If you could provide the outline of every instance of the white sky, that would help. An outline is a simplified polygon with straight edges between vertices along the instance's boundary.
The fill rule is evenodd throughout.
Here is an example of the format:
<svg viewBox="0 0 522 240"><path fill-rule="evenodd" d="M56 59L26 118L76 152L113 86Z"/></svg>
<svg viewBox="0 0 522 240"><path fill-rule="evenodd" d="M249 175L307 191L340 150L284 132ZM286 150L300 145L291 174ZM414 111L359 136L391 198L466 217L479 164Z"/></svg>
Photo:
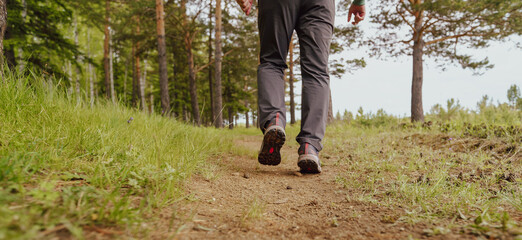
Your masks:
<svg viewBox="0 0 522 240"><path fill-rule="evenodd" d="M476 103L485 95L492 97L494 101L507 102L507 89L515 83L522 88L522 49L515 47L515 42L522 43L522 37L513 37L510 41L502 43L492 43L489 48L477 50L458 49L476 56L475 60L480 60L487 56L495 68L485 71L483 75L477 76L470 70L465 70L454 64L448 64L447 71L441 71L427 55L424 59L424 70L423 101L424 111L428 112L432 106L438 103L445 105L446 100L453 98L458 99L463 107L476 109ZM355 113L360 106L366 111L376 112L380 108L393 115L410 116L412 67L412 61L410 55L399 58L390 58L384 61L370 58L366 55L364 50L352 51L348 50L340 55L346 59L365 57L368 66L351 74L346 74L340 79L332 78L331 83L334 113L338 111L342 113L345 109ZM360 26L367 36L371 36L374 30L366 19ZM337 16L336 25L346 24L346 16ZM371 4L367 10L371 12Z"/></svg>
<svg viewBox="0 0 522 240"><path fill-rule="evenodd" d="M429 111L432 106L438 103L445 104L446 100L453 98L460 100L461 105L474 110L477 102L485 95L492 97L495 101L507 102L507 89L515 83L522 88L522 50L516 48L512 42L501 44L497 43L486 49L474 50L478 56L488 56L491 63L495 65L494 69L487 70L483 75L477 76L470 70L466 70L451 64L446 71L439 70L429 58L425 56L424 69L423 102L425 112ZM367 67L352 74L346 74L340 79L332 78L331 83L334 112L348 110L355 113L361 105L365 111L375 112L381 108L387 112L395 115L410 116L412 65L411 57L406 56L399 59L392 58L387 61L382 61L366 57ZM355 53L358 57L365 55L361 50ZM346 57L352 54L348 51L342 54Z"/></svg>

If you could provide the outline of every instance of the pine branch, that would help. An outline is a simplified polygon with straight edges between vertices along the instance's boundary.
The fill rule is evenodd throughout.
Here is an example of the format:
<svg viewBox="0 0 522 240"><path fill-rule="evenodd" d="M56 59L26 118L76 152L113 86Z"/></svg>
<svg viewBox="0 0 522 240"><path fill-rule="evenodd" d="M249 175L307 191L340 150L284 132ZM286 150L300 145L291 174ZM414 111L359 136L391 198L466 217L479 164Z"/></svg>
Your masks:
<svg viewBox="0 0 522 240"><path fill-rule="evenodd" d="M482 36L485 34L476 34L472 33L473 31L479 27L481 26L479 25L472 27L471 29L461 34L454 35L452 36L448 36L433 40L425 43L426 46L437 43L443 41L451 39L457 39L463 37L470 36L468 37L478 36Z"/></svg>
<svg viewBox="0 0 522 240"><path fill-rule="evenodd" d="M206 64L198 68L196 68L195 73L197 73L203 70L208 67L212 64L214 63L215 59L216 58L212 58L212 60ZM234 50L229 50L229 51L225 53L222 57L223 58L232 52Z"/></svg>
<svg viewBox="0 0 522 240"><path fill-rule="evenodd" d="M413 25L410 23L399 9L399 5L396 5L396 8L397 12L406 24L415 32L416 32L416 31Z"/></svg>

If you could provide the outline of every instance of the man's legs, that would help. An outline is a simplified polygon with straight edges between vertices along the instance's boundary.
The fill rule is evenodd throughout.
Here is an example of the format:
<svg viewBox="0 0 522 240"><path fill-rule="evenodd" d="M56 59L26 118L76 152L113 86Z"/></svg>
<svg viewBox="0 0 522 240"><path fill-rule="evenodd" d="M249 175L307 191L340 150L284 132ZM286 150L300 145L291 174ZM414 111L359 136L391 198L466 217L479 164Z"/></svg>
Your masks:
<svg viewBox="0 0 522 240"><path fill-rule="evenodd" d="M328 57L333 31L335 12L335 4L334 0L320 0L316 1L309 1L300 9L304 13L299 18L296 29L299 37L300 45L302 80L302 106L301 131L296 139L301 145L308 143L320 151L323 147L321 143L325 133L326 124L329 105L329 96L330 92L329 88Z"/></svg>
<svg viewBox="0 0 522 240"><path fill-rule="evenodd" d="M259 27L261 48L260 55L260 64L258 70L258 102L260 123L260 127L264 134L262 145L258 157L259 163L266 165L278 165L281 161L280 150L286 139L284 128L286 124L285 89L284 71L286 67L286 58L288 51L289 43L295 27L299 11L299 0L261 0L259 3L259 17L258 21Z"/></svg>
<svg viewBox="0 0 522 240"><path fill-rule="evenodd" d="M297 21L299 10L299 1L295 0L261 0L259 3L259 19L258 19L261 49L260 52L260 64L258 68L258 96L259 118L260 127L264 133L268 123L278 117L278 122L283 128L286 124L285 89L284 70L287 68L286 61L290 41Z"/></svg>

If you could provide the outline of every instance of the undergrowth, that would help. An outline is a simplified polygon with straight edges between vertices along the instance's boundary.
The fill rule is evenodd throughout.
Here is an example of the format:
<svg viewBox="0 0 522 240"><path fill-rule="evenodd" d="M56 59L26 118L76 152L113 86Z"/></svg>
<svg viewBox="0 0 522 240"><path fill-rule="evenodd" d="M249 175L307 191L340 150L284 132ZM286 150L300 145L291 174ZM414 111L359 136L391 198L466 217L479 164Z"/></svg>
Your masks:
<svg viewBox="0 0 522 240"><path fill-rule="evenodd" d="M77 102L76 97L68 95L67 91L38 76L30 75L25 77L6 74L5 81L0 83L0 160L0 239L26 238L39 238L61 231L82 239L88 227L110 228L137 236L146 232L151 211L166 206L172 206L183 197L183 186L192 173L205 170L207 158L231 150L231 135L222 130L192 127L170 119L133 110L108 102L100 102L92 106L85 101Z"/></svg>
<svg viewBox="0 0 522 240"><path fill-rule="evenodd" d="M495 238L509 238L522 235L521 210L522 195L520 175L522 171L522 132L519 124L509 125L513 122L479 123L469 123L456 120L441 122L427 122L423 124L412 124L401 118L384 125L379 123L362 125L355 120L350 123L340 122L329 126L325 140L325 149L322 153L323 158L327 158L326 164L345 167L346 172L337 176L336 181L350 191L346 200L378 205L396 210L396 216L388 216L382 223L403 222L413 224L423 223L430 227L424 231L427 236L446 234L450 232L475 234ZM519 114L515 111L513 115Z"/></svg>

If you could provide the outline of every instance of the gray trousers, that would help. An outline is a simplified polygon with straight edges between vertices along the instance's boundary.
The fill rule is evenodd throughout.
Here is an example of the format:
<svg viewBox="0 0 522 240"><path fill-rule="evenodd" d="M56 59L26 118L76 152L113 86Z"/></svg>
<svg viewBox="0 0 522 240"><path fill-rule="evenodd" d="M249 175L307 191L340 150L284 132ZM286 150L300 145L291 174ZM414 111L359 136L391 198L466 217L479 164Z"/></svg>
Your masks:
<svg viewBox="0 0 522 240"><path fill-rule="evenodd" d="M302 85L301 131L296 139L300 144L309 143L320 151L323 147L321 142L324 137L329 104L329 87L328 58L333 29L335 13L335 0L259 0L259 17L258 21L260 38L260 64L258 68L258 102L260 123L261 129L279 113L280 119L284 124L286 115L285 98L285 88L284 71L287 67L286 62L290 40L295 29L299 38Z"/></svg>

